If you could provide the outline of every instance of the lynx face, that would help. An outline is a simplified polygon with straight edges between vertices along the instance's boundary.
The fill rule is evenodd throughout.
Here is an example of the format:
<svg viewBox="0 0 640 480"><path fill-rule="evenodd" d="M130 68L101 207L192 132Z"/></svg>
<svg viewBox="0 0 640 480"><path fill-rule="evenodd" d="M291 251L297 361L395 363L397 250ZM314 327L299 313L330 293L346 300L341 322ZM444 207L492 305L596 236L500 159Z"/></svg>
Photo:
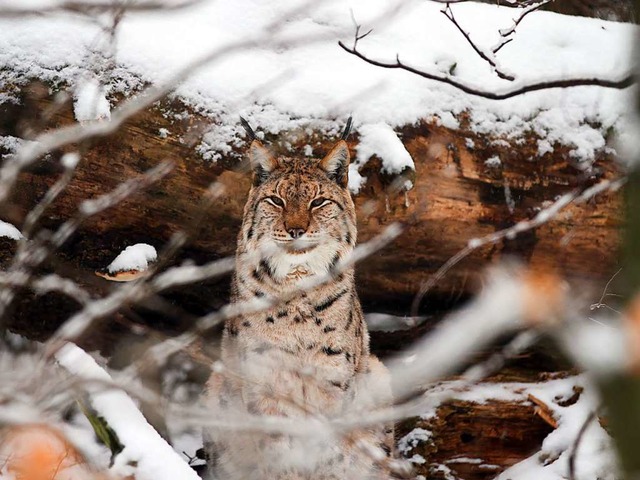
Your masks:
<svg viewBox="0 0 640 480"><path fill-rule="evenodd" d="M342 258L350 253L356 241L356 223L354 206L347 187L347 172L349 161L348 146L341 140L323 160L282 157L276 158L255 139L251 146L249 155L254 171L254 182L245 209L243 226L239 243L245 246L247 251L259 251L273 278L277 281L325 273Z"/></svg>

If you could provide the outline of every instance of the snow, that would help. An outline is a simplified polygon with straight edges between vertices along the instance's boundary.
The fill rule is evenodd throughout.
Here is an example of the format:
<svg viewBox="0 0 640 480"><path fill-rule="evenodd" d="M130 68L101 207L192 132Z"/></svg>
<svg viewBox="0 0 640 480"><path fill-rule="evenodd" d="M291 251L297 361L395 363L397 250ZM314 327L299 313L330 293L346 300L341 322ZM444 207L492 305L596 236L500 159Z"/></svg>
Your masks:
<svg viewBox="0 0 640 480"><path fill-rule="evenodd" d="M361 175L358 169L358 165L353 163L349 164L348 183L348 188L352 194L356 194L360 192L361 189L366 182L367 178Z"/></svg>
<svg viewBox="0 0 640 480"><path fill-rule="evenodd" d="M4 221L0 220L0 237L7 237L14 240L18 240L22 238L21 232L13 225Z"/></svg>
<svg viewBox="0 0 640 480"><path fill-rule="evenodd" d="M77 165L80 160L80 156L78 152L69 152L62 155L60 161L63 166L67 169L74 169Z"/></svg>
<svg viewBox="0 0 640 480"><path fill-rule="evenodd" d="M0 19L0 62L4 67L2 80L11 85L35 77L75 88L77 118L88 119L108 115L108 103L117 100L117 94L133 95L145 84L166 81L172 74L199 58L245 39L254 39L248 48L228 52L200 69L190 68L190 75L175 91L187 104L216 121L197 149L205 159L216 160L243 136L237 119L240 113L256 128L273 134L308 127L337 135L347 116L353 113L356 132L371 138L369 145L393 172L411 163L397 141L374 144L370 134L376 124L389 140L394 128L427 118L457 129L459 114L467 113L471 133L515 139L531 130L541 137L539 155L549 152L556 142L569 146L575 159L588 165L606 144L606 137L612 130L622 139L633 138L630 121L624 118L633 104L631 88L624 91L590 87L541 91L502 101L492 101L469 96L449 86L397 70L376 68L341 50L337 40L352 44L354 29L351 12L364 31L373 30L358 46L367 56L384 61L394 61L397 55L410 66L445 74L480 88L497 91L542 79L587 76L622 77L630 67L633 26L601 20L564 16L547 12L533 12L518 26L514 39L496 55L501 66L517 76L513 83L498 78L440 11L443 5L421 0L408 0L398 9L384 0L363 0L312 2L295 12L304 1L209 0L179 11L127 14L119 25L113 70L103 67L98 82L83 83L111 54L103 27L80 16L12 17ZM499 42L499 30L511 27L519 9L466 2L451 5L457 19L484 50ZM361 188L364 178L352 174L352 189ZM84 107L96 102L95 112ZM283 14L287 21L277 24Z"/></svg>
<svg viewBox="0 0 640 480"><path fill-rule="evenodd" d="M391 127L384 123L362 125L359 129L360 138L356 148L357 152L355 163L359 169L374 155L380 158L382 162L382 171L389 174L398 174L407 169L415 170L415 166L412 158L397 135Z"/></svg>
<svg viewBox="0 0 640 480"><path fill-rule="evenodd" d="M545 438L540 452L504 471L496 480L504 480L516 478L520 480L532 480L542 478L546 480L561 480L567 477L569 457L579 431L590 413L598 408L600 401L594 394L595 388L587 383L577 403L564 407L558 405L558 398L567 398L571 396L573 387L585 383L584 375L556 381L548 387L544 384L529 391L550 407L558 421L558 427ZM613 480L619 478L619 474L612 441L607 433L597 420L591 422L582 439L576 459L576 478L599 478L605 480ZM554 461L544 461L545 457Z"/></svg>
<svg viewBox="0 0 640 480"><path fill-rule="evenodd" d="M117 455L111 470L116 475L128 476L132 474L139 480L199 479L198 475L185 462L162 438L148 423L129 396L118 388L104 388L113 382L110 375L97 364L94 359L81 349L73 344L66 344L56 355L56 359L63 367L80 379L87 381L85 387L89 392L92 405L95 409L117 433L119 439L125 449Z"/></svg>
<svg viewBox="0 0 640 480"><path fill-rule="evenodd" d="M397 316L380 313L367 313L365 318L369 331L377 331L392 332L400 330L407 330L420 325L426 321L429 317L419 316L414 317L410 316Z"/></svg>
<svg viewBox="0 0 640 480"><path fill-rule="evenodd" d="M407 454L421 442L426 442L431 438L432 434L431 432L425 429L421 428L415 428L410 432L399 440L397 444L397 449L406 456Z"/></svg>
<svg viewBox="0 0 640 480"><path fill-rule="evenodd" d="M110 119L110 105L106 97L106 91L97 78L92 77L88 77L79 81L74 92L74 114L77 121L82 122L86 122L96 120L106 120Z"/></svg>
<svg viewBox="0 0 640 480"><path fill-rule="evenodd" d="M485 160L484 164L488 167L493 168L497 168L501 166L502 164L501 160L499 156L493 156Z"/></svg>
<svg viewBox="0 0 640 480"><path fill-rule="evenodd" d="M157 254L156 249L152 246L144 243L140 243L125 248L113 261L106 269L111 273L134 270L143 271L147 269L150 262L154 262L157 258Z"/></svg>

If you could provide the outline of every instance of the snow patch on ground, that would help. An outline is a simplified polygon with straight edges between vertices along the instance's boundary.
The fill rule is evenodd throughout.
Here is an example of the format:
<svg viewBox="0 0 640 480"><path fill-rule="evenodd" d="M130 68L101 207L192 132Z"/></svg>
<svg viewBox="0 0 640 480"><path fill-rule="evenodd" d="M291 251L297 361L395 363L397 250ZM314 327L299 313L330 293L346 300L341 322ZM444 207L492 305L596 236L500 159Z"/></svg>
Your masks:
<svg viewBox="0 0 640 480"><path fill-rule="evenodd" d="M113 261L107 268L109 273L113 273L132 270L143 271L148 268L150 262L154 262L157 258L157 254L156 250L153 246L143 243L139 243L125 248Z"/></svg>
<svg viewBox="0 0 640 480"><path fill-rule="evenodd" d="M18 240L22 238L21 232L13 225L4 221L0 220L0 237L7 237L14 240Z"/></svg>

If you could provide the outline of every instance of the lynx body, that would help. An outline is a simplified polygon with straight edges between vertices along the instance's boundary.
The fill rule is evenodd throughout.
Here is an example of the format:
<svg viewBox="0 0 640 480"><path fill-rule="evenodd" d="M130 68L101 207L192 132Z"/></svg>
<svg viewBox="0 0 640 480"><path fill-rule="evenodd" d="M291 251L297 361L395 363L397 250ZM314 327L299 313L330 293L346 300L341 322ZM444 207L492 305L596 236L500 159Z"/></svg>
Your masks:
<svg viewBox="0 0 640 480"><path fill-rule="evenodd" d="M349 411L356 415L370 407L373 400L390 399L388 380L382 364L369 353L369 336L355 287L353 269L335 268L354 250L357 234L355 209L347 187L349 152L345 141L341 140L323 160L275 157L255 138L250 147L249 157L254 170L254 181L244 211L242 228L239 235L232 289L232 302L247 305L263 300L272 301L271 307L229 319L225 325L222 350L223 371L213 374L209 382L208 398L214 412L227 417L245 418L249 415L296 417L334 417ZM382 457L390 452L392 440L389 428L359 429L335 439L316 432L303 436L275 434L207 431L211 441L209 456L213 471L221 478L238 479L251 478L284 480L356 478L389 478L365 451L369 448L383 448ZM300 291L300 282L323 275L328 281L310 290ZM284 302L273 301L292 292L299 292Z"/></svg>

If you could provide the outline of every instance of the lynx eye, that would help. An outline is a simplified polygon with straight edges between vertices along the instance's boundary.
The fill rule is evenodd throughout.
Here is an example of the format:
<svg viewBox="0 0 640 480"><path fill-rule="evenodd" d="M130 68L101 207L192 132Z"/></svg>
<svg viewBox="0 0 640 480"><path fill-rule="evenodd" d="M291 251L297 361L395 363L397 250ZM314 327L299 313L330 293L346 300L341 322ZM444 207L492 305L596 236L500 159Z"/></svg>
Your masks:
<svg viewBox="0 0 640 480"><path fill-rule="evenodd" d="M327 199L322 197L319 197L310 202L310 207L312 208L316 208L327 204L331 202Z"/></svg>
<svg viewBox="0 0 640 480"><path fill-rule="evenodd" d="M280 207L284 207L284 201L280 198L276 196L270 196L265 198L265 200L275 206Z"/></svg>

